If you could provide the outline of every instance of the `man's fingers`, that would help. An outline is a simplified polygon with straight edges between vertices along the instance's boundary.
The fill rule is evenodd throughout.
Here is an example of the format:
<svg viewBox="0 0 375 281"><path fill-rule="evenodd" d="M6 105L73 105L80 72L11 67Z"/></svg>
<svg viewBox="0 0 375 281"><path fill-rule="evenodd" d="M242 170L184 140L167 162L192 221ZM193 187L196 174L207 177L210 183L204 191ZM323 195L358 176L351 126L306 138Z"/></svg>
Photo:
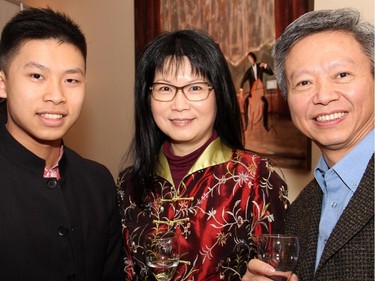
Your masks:
<svg viewBox="0 0 375 281"><path fill-rule="evenodd" d="M266 263L260 260L256 259L252 259L248 264L247 267L247 271L243 277L242 277L241 281L250 281L271 280L265 277L272 275L276 271L273 267Z"/></svg>
<svg viewBox="0 0 375 281"><path fill-rule="evenodd" d="M275 272L275 269L270 265L258 259L252 259L248 264L248 271L249 271L254 274L268 276Z"/></svg>

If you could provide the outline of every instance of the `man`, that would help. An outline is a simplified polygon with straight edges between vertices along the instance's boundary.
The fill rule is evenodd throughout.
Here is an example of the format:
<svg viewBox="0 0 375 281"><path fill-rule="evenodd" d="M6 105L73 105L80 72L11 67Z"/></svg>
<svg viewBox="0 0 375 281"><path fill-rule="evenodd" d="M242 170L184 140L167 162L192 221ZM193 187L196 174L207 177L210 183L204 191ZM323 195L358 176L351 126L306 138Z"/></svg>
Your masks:
<svg viewBox="0 0 375 281"><path fill-rule="evenodd" d="M286 231L300 237L301 250L299 259L292 280L374 280L374 45L374 25L360 21L359 13L350 9L318 11L307 13L288 26L275 45L274 53L276 76L283 93L287 98L294 124L320 148L322 155L314 171L314 179L308 184L291 206L286 222ZM248 271L242 280L270 280L265 276L277 275L272 267L254 258L248 265Z"/></svg>
<svg viewBox="0 0 375 281"><path fill-rule="evenodd" d="M243 87L246 82L250 83L249 84L250 91L256 79L257 80L258 79L262 81L263 79L263 73L265 73L269 75L273 75L273 71L272 70L267 64L263 62L257 63L257 59L256 55L252 52L249 52L247 56L250 66L246 72L245 73L241 81L240 86L240 91L243 91Z"/></svg>
<svg viewBox="0 0 375 281"><path fill-rule="evenodd" d="M263 72L269 75L273 75L273 71L267 64L263 62L257 63L257 57L253 52L249 52L247 56L250 64L250 66L246 72L243 77L240 84L240 103L243 103L244 119L244 125L245 130L247 129L250 115L252 125L253 125L263 119L263 124L266 130L268 130L267 119L268 103L264 95L264 89L262 81L263 79ZM245 95L243 93L243 87L247 81L249 85L249 93ZM253 106L249 109L250 98L254 98ZM257 81L260 83L255 83Z"/></svg>
<svg viewBox="0 0 375 281"><path fill-rule="evenodd" d="M83 104L86 84L86 40L79 27L65 15L48 9L36 9L32 8L22 11L9 21L2 31L0 45L0 99L6 99L7 118L6 125L1 124L0 133L0 273L0 279L9 281L32 280L44 281L73 280L124 280L121 244L121 227L113 178L107 168L95 162L84 159L62 144L62 137L78 118Z"/></svg>

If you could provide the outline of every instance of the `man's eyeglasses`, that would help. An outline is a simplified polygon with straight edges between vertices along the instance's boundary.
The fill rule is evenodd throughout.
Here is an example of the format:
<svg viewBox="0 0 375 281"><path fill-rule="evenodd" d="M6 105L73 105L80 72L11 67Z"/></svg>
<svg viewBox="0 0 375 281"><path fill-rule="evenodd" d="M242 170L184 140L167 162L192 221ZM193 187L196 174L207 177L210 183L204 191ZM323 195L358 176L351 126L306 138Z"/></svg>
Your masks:
<svg viewBox="0 0 375 281"><path fill-rule="evenodd" d="M154 83L150 88L151 94L154 100L162 102L167 102L172 101L175 97L178 91L181 90L187 100L192 101L202 101L208 98L209 94L213 87L206 82L196 82L198 83L193 83L185 85L181 87L177 87L177 86L165 83Z"/></svg>

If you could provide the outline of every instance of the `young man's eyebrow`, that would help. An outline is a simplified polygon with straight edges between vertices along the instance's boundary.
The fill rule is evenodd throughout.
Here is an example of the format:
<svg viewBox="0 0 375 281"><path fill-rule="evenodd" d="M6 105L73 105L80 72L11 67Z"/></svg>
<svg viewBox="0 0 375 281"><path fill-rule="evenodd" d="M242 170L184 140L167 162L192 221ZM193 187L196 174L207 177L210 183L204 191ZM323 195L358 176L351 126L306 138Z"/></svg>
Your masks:
<svg viewBox="0 0 375 281"><path fill-rule="evenodd" d="M24 68L30 68L35 67L41 70L49 70L49 68L39 63L34 62L30 62L26 64L25 64ZM72 68L65 71L65 73L70 74L81 73L79 74L85 75L85 72L79 67L75 67L77 68Z"/></svg>
<svg viewBox="0 0 375 281"><path fill-rule="evenodd" d="M65 71L66 73L70 74L81 73L79 74L85 75L84 71L79 67L74 68L70 69L69 69Z"/></svg>
<svg viewBox="0 0 375 281"><path fill-rule="evenodd" d="M25 64L24 68L30 68L35 67L42 70L48 70L48 67L45 66L39 63L35 62L30 62L26 64Z"/></svg>

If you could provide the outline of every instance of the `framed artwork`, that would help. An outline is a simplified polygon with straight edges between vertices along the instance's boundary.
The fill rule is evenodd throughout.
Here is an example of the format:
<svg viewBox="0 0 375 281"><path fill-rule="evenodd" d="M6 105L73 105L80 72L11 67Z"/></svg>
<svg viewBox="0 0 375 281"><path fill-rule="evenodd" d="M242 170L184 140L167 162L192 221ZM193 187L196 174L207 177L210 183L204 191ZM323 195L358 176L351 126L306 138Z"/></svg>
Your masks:
<svg viewBox="0 0 375 281"><path fill-rule="evenodd" d="M243 119L245 148L267 156L273 160L276 166L294 169L311 169L311 141L296 129L291 120L287 103L281 95L274 76L266 73L250 87L247 82L241 86L244 75L250 67L248 53L252 52L257 58L257 62L267 64L272 73L273 63L271 53L272 47L278 37L289 23L312 8L313 4L311 0L282 1L276 0L237 0L227 1L205 0L186 0L182 1L168 0L134 0L135 14L135 39L136 59L138 59L145 45L161 32L190 28L205 30L218 42L227 60L237 92L238 99Z"/></svg>

